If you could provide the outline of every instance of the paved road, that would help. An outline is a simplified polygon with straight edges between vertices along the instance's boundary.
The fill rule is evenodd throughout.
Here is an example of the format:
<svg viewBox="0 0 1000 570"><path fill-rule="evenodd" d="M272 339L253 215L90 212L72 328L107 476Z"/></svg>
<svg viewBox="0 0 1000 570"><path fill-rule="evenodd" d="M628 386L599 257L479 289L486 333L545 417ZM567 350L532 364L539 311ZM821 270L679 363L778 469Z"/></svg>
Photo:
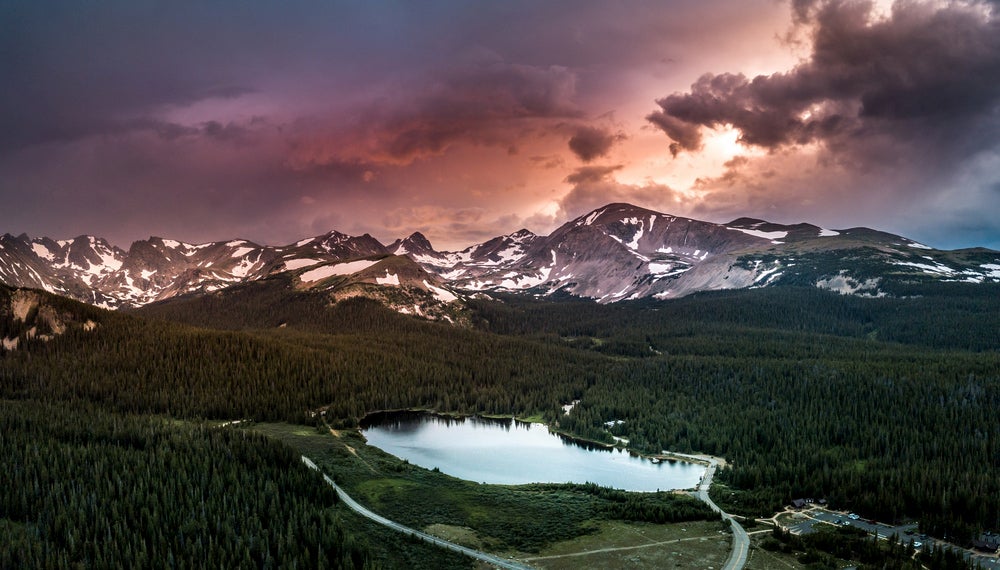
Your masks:
<svg viewBox="0 0 1000 570"><path fill-rule="evenodd" d="M513 570L531 570L531 567L526 565L462 546L400 524L385 518L369 510L358 503L345 492L327 475L323 474L324 480L333 487L340 499L351 509L361 515L375 522L392 529L421 539L432 544L454 551L498 567ZM316 464L304 455L300 458L309 468L321 472Z"/></svg>
<svg viewBox="0 0 1000 570"><path fill-rule="evenodd" d="M721 514L724 520L729 520L733 535L733 542L731 554L722 570L742 570L746 563L749 551L749 537L745 530L732 516L724 512L710 498L709 489L719 462L712 457L672 453L674 455L710 462L709 465L695 495L704 502L714 511Z"/></svg>

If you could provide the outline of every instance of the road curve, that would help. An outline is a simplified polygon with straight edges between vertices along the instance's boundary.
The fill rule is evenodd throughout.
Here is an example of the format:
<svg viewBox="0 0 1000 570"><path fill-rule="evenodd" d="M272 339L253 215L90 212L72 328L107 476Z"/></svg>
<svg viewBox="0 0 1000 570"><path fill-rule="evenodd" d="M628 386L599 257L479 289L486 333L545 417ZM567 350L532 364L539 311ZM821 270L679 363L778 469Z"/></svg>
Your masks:
<svg viewBox="0 0 1000 570"><path fill-rule="evenodd" d="M721 514L724 520L728 520L732 529L733 539L731 554L722 570L742 570L746 563L749 551L749 537L745 530L732 516L724 512L711 499L709 495L709 489L718 465L718 460L707 456L692 455L670 452L674 455L708 462L709 465L695 495L699 499L704 502L714 511Z"/></svg>
<svg viewBox="0 0 1000 570"><path fill-rule="evenodd" d="M531 570L532 567L510 560L462 546L400 524L374 513L358 503L339 487L331 478L321 471L315 463L304 455L300 458L306 466L321 473L324 479L336 492L341 501L354 511L370 520L394 530L416 537L427 542L485 562L499 568L503 568L511 570Z"/></svg>

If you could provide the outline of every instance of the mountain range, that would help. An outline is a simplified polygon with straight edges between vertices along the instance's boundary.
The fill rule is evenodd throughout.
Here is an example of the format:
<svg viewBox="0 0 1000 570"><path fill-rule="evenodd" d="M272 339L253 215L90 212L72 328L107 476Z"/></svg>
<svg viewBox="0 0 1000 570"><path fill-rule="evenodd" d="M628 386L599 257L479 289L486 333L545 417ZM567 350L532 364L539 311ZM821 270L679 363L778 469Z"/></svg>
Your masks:
<svg viewBox="0 0 1000 570"><path fill-rule="evenodd" d="M367 234L353 237L334 231L280 247L238 240L193 244L157 237L135 242L125 251L94 235L62 240L5 234L0 239L0 282L10 286L41 289L106 308L133 308L180 296L203 294L285 273L298 288L327 290L334 300L360 295L375 298L400 312L450 320L450 312L442 309L471 295L508 292L540 296L566 294L605 303L642 298L668 299L701 291L789 285L818 287L846 294L874 296L893 295L893 285L953 282L985 283L1000 282L1000 252L981 248L948 251L935 249L907 238L866 228L832 230L805 223L784 225L743 217L721 225L672 215L615 202L563 224L547 237L522 229L455 252L436 251L424 235L416 233L387 245Z"/></svg>

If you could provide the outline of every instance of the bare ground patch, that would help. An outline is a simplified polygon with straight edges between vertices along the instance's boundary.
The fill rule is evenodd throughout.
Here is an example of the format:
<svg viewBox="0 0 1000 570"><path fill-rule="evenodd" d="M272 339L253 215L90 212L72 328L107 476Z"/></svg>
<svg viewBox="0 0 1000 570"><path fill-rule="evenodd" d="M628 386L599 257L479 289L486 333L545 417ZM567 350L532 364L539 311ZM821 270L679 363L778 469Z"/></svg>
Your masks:
<svg viewBox="0 0 1000 570"><path fill-rule="evenodd" d="M665 568L692 569L721 568L729 556L731 544L731 535L723 530L718 522L695 522L665 525L609 521L601 524L600 530L596 533L556 544L533 556L521 558L526 562L541 569L628 568Z"/></svg>
<svg viewBox="0 0 1000 570"><path fill-rule="evenodd" d="M480 550L484 547L483 543L478 534L472 528L442 524L433 524L424 528L424 532L461 545Z"/></svg>

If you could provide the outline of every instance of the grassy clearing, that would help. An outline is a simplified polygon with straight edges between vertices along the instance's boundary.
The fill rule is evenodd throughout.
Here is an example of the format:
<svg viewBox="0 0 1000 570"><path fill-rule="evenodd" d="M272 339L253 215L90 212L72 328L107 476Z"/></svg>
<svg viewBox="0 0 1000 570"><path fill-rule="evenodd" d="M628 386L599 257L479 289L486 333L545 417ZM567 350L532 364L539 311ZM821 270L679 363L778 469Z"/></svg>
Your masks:
<svg viewBox="0 0 1000 570"><path fill-rule="evenodd" d="M672 568L689 569L720 568L730 554L731 534L718 522L707 522L703 521L665 525L617 521L604 521L598 531L590 535L555 544L541 551L538 555L525 558L528 563L539 568L552 570L590 568Z"/></svg>
<svg viewBox="0 0 1000 570"><path fill-rule="evenodd" d="M489 485L457 479L441 473L420 468L366 445L362 436L354 430L342 430L337 437L328 430L281 424L255 424L251 428L282 440L308 455L358 501L383 516L456 542L506 556L556 555L585 550L618 549L592 554L594 567L615 567L623 554L642 561L645 567L660 567L664 549L674 561L712 558L716 549L728 557L729 537L720 533L720 523L700 521L675 524L654 524L646 522L626 522L623 518L640 519L654 512L676 510L697 518L703 505L690 497L668 493L631 494L585 485ZM650 543L680 540L691 536L695 539L655 546ZM581 557L576 557L575 567L580 568ZM579 539L583 546L568 546Z"/></svg>

